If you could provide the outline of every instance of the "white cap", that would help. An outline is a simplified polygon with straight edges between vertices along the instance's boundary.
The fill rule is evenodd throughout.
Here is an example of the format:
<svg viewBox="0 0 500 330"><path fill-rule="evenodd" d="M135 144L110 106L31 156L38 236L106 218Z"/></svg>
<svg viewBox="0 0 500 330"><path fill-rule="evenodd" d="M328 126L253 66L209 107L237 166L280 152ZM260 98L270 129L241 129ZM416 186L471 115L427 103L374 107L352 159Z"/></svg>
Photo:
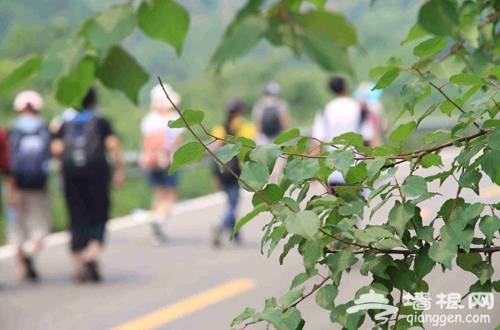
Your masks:
<svg viewBox="0 0 500 330"><path fill-rule="evenodd" d="M173 109L172 103L168 100L162 87L158 84L152 88L150 96L151 98L151 108L158 111L167 110ZM172 101L176 106L180 103L181 97L171 86L167 84L163 84L165 90Z"/></svg>
<svg viewBox="0 0 500 330"><path fill-rule="evenodd" d="M29 91L24 91L18 94L15 99L14 103L14 107L15 111L20 112L28 109L28 107L37 112L41 111L43 107L43 100L39 93L31 90L27 90Z"/></svg>

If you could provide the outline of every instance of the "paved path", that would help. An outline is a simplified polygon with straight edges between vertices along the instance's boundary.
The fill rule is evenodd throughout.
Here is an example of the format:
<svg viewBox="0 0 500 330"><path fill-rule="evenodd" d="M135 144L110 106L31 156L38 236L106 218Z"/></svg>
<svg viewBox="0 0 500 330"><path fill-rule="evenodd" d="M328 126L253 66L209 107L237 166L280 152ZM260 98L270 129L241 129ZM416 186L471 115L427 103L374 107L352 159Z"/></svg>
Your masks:
<svg viewBox="0 0 500 330"><path fill-rule="evenodd" d="M0 270L3 286L0 290L0 329L43 329L52 330L83 329L178 329L183 330L192 329L215 330L228 329L232 318L249 306L262 310L265 298L282 296L286 292L294 275L303 270L301 257L292 253L280 267L277 260L282 248L277 248L274 256L269 259L259 253L262 226L269 219L264 216L258 218L244 228L245 245L240 247L229 243L217 251L210 248L210 229L216 222L222 210L223 195L217 194L179 205L168 225L171 241L166 247L152 246L150 229L143 216L128 217L111 222L107 245L102 262L105 282L99 285L75 285L70 282L71 268L65 234L58 234L47 241L48 246L37 261L42 278L41 283L35 285L22 282L18 278L9 247L0 249ZM474 282L475 275L463 272L454 265L454 272L443 275L439 269L435 270L429 281L432 293L466 292L469 284ZM315 305L314 299L309 299L300 306L306 321L305 329L338 329L329 323L329 313ZM358 289L369 284L369 278L359 275L359 268L355 267L349 276L344 275L341 295L337 298L339 302L348 301ZM493 311L480 311L491 316L491 325L464 324L441 327L428 326L427 329L494 329L500 322L497 306ZM445 196L425 203L425 211L430 215L441 207L443 199L453 195L454 184L449 180L440 190ZM485 183L481 199L487 201L498 200L500 189ZM382 223L390 207L384 207L373 221ZM246 195L241 212L250 211L250 197ZM261 324L246 329L265 329ZM472 197L474 193L465 191L463 195ZM493 279L498 279L500 275L494 274ZM497 300L500 305L500 297L496 295Z"/></svg>

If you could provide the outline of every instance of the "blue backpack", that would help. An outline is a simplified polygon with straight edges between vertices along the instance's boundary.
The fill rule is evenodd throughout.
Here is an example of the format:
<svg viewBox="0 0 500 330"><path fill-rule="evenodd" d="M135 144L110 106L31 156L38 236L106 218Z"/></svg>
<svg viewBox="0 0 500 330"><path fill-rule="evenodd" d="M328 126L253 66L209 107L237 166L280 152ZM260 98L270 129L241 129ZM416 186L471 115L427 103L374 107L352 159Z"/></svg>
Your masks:
<svg viewBox="0 0 500 330"><path fill-rule="evenodd" d="M14 126L9 135L10 141L11 172L19 188L28 189L38 189L45 188L47 181L49 172L50 152L50 148L51 136L47 126L43 122L40 125L32 130L22 130Z"/></svg>

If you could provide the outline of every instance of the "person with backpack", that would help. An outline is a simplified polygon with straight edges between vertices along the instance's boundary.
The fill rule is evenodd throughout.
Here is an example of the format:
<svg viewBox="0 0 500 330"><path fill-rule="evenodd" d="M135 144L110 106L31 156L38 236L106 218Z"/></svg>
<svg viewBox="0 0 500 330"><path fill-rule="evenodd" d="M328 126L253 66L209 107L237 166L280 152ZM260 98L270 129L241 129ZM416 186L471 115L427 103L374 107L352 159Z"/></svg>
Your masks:
<svg viewBox="0 0 500 330"><path fill-rule="evenodd" d="M344 78L339 77L335 77L330 79L328 83L330 90L337 96L326 105L323 111L318 112L315 119L312 132L312 137L323 142L331 142L336 137L349 132L359 133L361 120L361 108L359 103L350 96L348 84ZM335 185L345 185L345 180L340 171L335 171L328 177L328 186L331 193L334 194ZM335 146L327 146L319 147L319 143L315 143L313 149L316 154L322 151L331 151L335 150Z"/></svg>
<svg viewBox="0 0 500 330"><path fill-rule="evenodd" d="M281 88L276 82L270 82L265 86L264 95L255 105L252 111L252 118L257 127L258 134L256 143L259 145L272 144L277 137L284 131L290 128L290 117L288 105L284 100L280 98Z"/></svg>
<svg viewBox="0 0 500 330"><path fill-rule="evenodd" d="M226 169L221 170L218 164L214 163L213 171L219 185L225 193L227 197L227 205L222 220L221 224L216 226L213 230L212 245L217 248L221 246L221 240L225 230L230 234L233 232L237 218L236 212L239 201L239 195L240 187L237 178L230 172ZM237 98L233 98L228 100L226 107L226 118L224 124L219 126L214 127L212 134L217 137L223 139L226 135L241 136L246 138L253 139L256 133L255 126L246 122L243 116L245 109L244 102ZM237 156L229 160L226 164L233 172L239 176L241 172L240 162ZM239 231L234 237L235 243L242 243ZM214 144L216 149L224 144L220 141Z"/></svg>
<svg viewBox="0 0 500 330"><path fill-rule="evenodd" d="M151 206L152 218L151 222L154 238L156 244L162 244L166 243L168 239L165 230L165 224L178 197L177 189L179 178L179 170L171 174L168 173L172 160L173 155L182 143L182 135L186 129L180 128L174 129L168 127L169 121L177 120L180 116L167 98L161 85L155 85L151 91L151 110L143 119L140 126L143 137L142 144L142 149L139 158L139 164L142 169L148 172L149 183L153 191L153 197ZM164 84L165 89L173 102L177 105L181 100L180 96L169 84Z"/></svg>
<svg viewBox="0 0 500 330"><path fill-rule="evenodd" d="M265 86L264 95L255 105L252 111L252 116L254 123L256 123L258 133L256 141L257 145L261 145L272 144L279 135L290 128L290 115L288 105L284 100L280 98L281 88L276 82L270 82ZM279 174L281 173L286 164L286 160L279 157L271 174L270 182L277 183Z"/></svg>
<svg viewBox="0 0 500 330"><path fill-rule="evenodd" d="M114 133L108 120L96 113L97 97L96 91L92 87L83 99L81 108L76 116L62 124L52 144L53 155L61 157L64 186L64 193L70 218L71 248L75 271L73 280L77 283L81 283L87 280L98 282L102 279L98 262L105 235L105 225L109 218L110 204L110 182L115 187L119 188L123 185L125 178L125 171L121 156L120 141ZM115 167L113 176L106 157L106 149L110 152Z"/></svg>
<svg viewBox="0 0 500 330"><path fill-rule="evenodd" d="M27 280L34 281L38 280L38 274L35 268L33 259L42 248L42 239L51 231L51 202L47 185L49 170L51 136L48 127L39 115L43 107L43 99L37 92L29 90L22 92L16 96L14 103L14 109L19 114L9 132L9 146L11 167L10 172L11 178L10 183L11 187L10 196L12 208L17 214L14 224L12 242L17 248L18 263L22 274Z"/></svg>

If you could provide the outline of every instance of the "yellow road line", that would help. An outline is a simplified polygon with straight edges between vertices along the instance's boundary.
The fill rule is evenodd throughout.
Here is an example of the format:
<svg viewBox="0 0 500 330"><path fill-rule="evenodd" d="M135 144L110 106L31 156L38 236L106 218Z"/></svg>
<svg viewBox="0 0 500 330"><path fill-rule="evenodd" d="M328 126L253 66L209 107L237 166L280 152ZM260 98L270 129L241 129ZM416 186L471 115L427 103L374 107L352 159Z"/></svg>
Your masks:
<svg viewBox="0 0 500 330"><path fill-rule="evenodd" d="M480 189L480 197L483 198L489 198L494 197L500 195L500 187L496 185L490 185L490 186L483 188Z"/></svg>
<svg viewBox="0 0 500 330"><path fill-rule="evenodd" d="M147 330L154 329L178 319L182 317L226 299L252 289L257 283L251 279L238 279L213 288L190 297L136 319L114 328L110 330Z"/></svg>

